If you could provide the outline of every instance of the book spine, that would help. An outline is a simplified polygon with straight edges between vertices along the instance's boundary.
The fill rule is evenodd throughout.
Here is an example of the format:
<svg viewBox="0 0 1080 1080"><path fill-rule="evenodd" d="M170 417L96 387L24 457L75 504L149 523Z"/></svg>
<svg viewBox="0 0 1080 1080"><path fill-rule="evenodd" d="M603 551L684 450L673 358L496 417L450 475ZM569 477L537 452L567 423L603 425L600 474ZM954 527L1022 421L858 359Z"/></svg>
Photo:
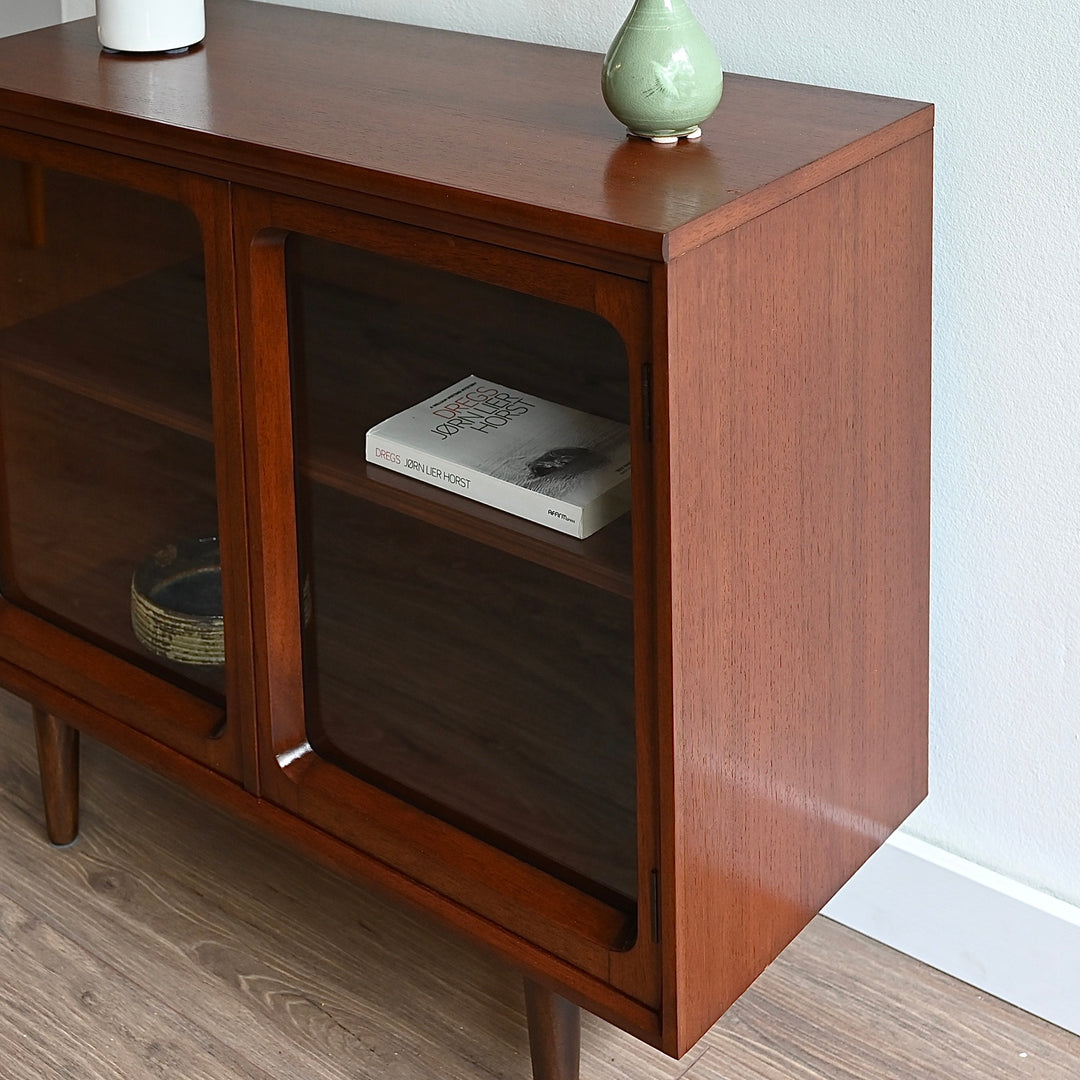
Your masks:
<svg viewBox="0 0 1080 1080"><path fill-rule="evenodd" d="M582 537L583 513L577 506L521 487L433 455L417 451L395 440L384 438L376 432L368 432L366 440L366 458L370 462L393 471L578 538Z"/></svg>

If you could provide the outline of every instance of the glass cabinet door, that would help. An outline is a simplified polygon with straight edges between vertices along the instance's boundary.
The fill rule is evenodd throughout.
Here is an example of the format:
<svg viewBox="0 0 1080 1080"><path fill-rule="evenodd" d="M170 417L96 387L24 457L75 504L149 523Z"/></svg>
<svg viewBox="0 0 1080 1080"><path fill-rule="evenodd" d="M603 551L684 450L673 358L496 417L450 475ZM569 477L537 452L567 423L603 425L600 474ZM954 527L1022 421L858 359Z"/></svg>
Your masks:
<svg viewBox="0 0 1080 1080"><path fill-rule="evenodd" d="M185 749L218 732L225 704L224 629L205 257L200 220L176 197L7 156L1 159L0 324L0 586L9 618L32 617L45 643L62 641L59 631L183 692L173 701L178 738ZM115 664L106 675L101 660L87 674L102 683L120 678ZM174 185L152 173L150 187Z"/></svg>
<svg viewBox="0 0 1080 1080"><path fill-rule="evenodd" d="M519 392L627 423L626 354L614 329L592 315L447 274L293 234L286 245L300 559L309 600L303 639L305 716L309 743L322 757L537 865L607 894L633 899L636 889L634 686L629 517L621 517L594 535L594 558L616 582L592 580L588 562L573 572L551 566L542 549L548 543L570 562L590 543L531 526L532 558L508 550L505 535L526 525L503 511L469 522L483 507L365 461L365 432L374 424L474 374Z"/></svg>
<svg viewBox="0 0 1080 1080"><path fill-rule="evenodd" d="M521 287L511 256L407 230L384 245L347 242L334 218L295 228L277 200L277 218L250 233L256 310L250 384L262 401L256 441L267 454L278 430L292 427L286 475L272 481L268 456L260 467L265 533L285 497L295 532L281 566L267 550L267 607L288 606L297 642L269 643L267 752L260 753L265 794L290 805L329 831L470 905L488 902L460 882L470 874L521 875L497 888L507 895L551 888L551 903L595 905L571 921L607 949L628 949L640 934L638 908L650 878L643 868L639 771L641 608L635 596L635 523L629 508L583 540L366 460L366 434L371 427L471 376L620 425L641 438L625 336L587 306L597 286L586 271L526 256L553 279ZM296 581L274 594L274 579Z"/></svg>

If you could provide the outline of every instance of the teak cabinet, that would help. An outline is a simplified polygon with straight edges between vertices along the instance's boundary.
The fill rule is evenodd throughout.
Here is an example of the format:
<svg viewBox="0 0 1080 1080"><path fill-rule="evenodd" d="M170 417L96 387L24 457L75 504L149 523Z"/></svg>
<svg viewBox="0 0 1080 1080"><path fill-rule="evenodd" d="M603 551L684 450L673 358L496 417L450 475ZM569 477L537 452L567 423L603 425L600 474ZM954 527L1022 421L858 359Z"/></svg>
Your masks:
<svg viewBox="0 0 1080 1080"><path fill-rule="evenodd" d="M174 58L102 54L90 19L0 41L0 497L0 683L34 703L50 837L63 843L77 831L77 732L104 740L335 867L412 902L502 955L526 974L537 1076L572 1074L575 1005L582 1005L673 1055L686 1051L924 796L926 763L932 108L921 104L732 75L700 142L662 148L628 137L601 103L597 56L233 0L210 0L206 44ZM365 464L364 433L372 424L471 373L629 424L633 443L633 511L582 542ZM130 625L133 570L187 538L219 538L225 665L174 662L141 647Z"/></svg>

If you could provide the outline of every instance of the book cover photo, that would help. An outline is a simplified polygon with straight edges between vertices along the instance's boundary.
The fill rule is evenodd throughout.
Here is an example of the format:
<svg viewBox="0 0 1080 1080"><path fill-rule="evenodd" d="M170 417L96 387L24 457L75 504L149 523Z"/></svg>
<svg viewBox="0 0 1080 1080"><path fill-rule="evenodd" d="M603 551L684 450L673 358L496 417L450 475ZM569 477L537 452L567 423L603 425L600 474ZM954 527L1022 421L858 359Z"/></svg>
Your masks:
<svg viewBox="0 0 1080 1080"><path fill-rule="evenodd" d="M630 506L630 445L628 425L519 392L511 388L471 375L432 397L376 424L366 435L367 461L579 538L585 538L626 512Z"/></svg>

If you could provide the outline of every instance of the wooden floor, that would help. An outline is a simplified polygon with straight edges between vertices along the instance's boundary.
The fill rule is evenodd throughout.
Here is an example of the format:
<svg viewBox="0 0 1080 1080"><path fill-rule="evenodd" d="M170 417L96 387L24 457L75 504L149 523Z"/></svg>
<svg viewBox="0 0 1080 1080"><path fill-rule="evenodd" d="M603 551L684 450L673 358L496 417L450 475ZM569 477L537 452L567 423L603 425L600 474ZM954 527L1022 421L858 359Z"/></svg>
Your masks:
<svg viewBox="0 0 1080 1080"><path fill-rule="evenodd" d="M440 930L306 863L84 739L82 837L71 849L53 849L44 841L28 707L0 695L0 1077L4 1080L149 1080L346 1080L529 1080L520 980L501 964ZM672 1061L592 1018L585 1018L582 1080L886 1080L972 1080L1025 1077L1054 1080L1080 1076L1080 1040L826 920L818 918L682 1062Z"/></svg>

